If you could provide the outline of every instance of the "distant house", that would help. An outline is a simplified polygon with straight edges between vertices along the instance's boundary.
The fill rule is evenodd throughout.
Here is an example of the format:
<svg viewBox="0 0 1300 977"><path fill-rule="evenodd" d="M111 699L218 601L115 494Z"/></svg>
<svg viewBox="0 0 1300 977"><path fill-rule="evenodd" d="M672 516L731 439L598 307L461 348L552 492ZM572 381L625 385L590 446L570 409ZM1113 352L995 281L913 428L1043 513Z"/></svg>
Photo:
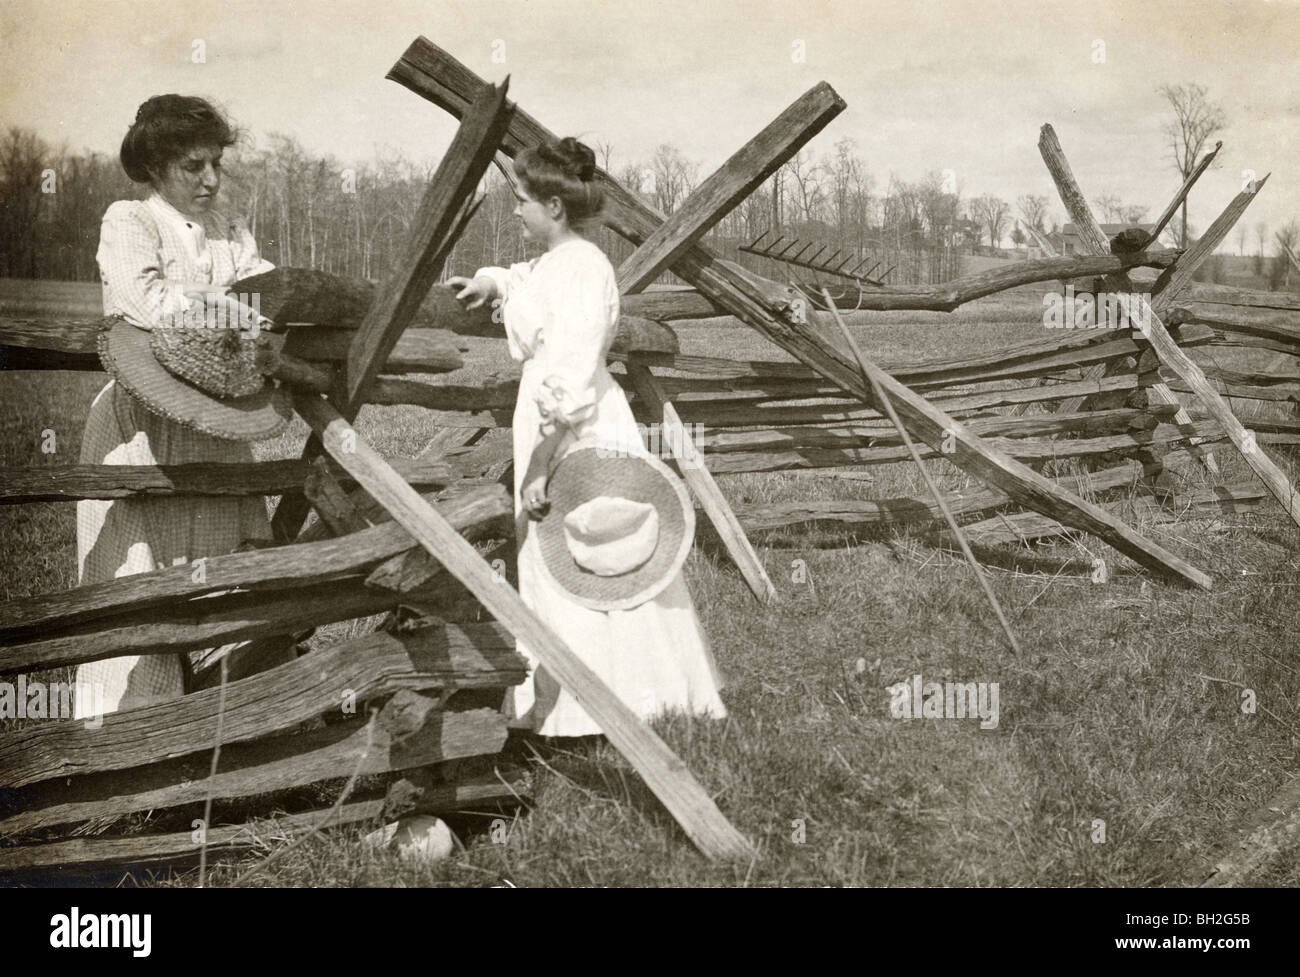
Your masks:
<svg viewBox="0 0 1300 977"><path fill-rule="evenodd" d="M1064 226L1061 235L1061 253L1065 255L1081 254L1088 253L1084 245L1076 224L1068 221ZM1120 223L1104 223L1100 225L1103 232L1108 240L1113 238L1119 233L1132 227L1140 228L1149 233L1156 227L1153 223L1138 223L1134 224Z"/></svg>

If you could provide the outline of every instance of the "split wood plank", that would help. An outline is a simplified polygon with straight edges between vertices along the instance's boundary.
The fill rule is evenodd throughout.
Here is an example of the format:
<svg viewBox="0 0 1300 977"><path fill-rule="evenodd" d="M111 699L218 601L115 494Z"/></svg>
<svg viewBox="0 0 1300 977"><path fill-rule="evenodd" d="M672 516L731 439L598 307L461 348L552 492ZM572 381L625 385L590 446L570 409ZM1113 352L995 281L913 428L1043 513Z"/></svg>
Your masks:
<svg viewBox="0 0 1300 977"><path fill-rule="evenodd" d="M1222 141L1217 141L1213 150L1204 156L1189 175L1159 217L1150 233L1145 247L1156 241L1161 233L1175 214L1180 206L1185 206L1185 202L1191 190L1204 172L1210 165L1222 147Z"/></svg>
<svg viewBox="0 0 1300 977"><path fill-rule="evenodd" d="M466 340L456 338L455 334L441 329L412 328L404 331L384 353L384 359L380 361L383 372L388 374L453 372L465 365L456 343L467 344ZM344 363L350 355L351 345L358 333L354 330L323 328L295 330L286 338L281 351L304 360L326 363Z"/></svg>
<svg viewBox="0 0 1300 977"><path fill-rule="evenodd" d="M753 854L748 842L726 819L682 762L552 630L541 623L510 584L499 580L484 559L364 441L337 411L318 396L300 395L294 399L298 411L318 435L324 447L426 550L475 595L489 612L528 647L601 728L612 743L625 756L697 846L708 857L748 857Z"/></svg>
<svg viewBox="0 0 1300 977"><path fill-rule="evenodd" d="M735 207L794 155L847 106L841 97L825 82L820 82L787 108L772 122L734 154L715 172L692 192L678 209L637 248L619 267L617 277L620 294L639 293L675 262L678 256L706 234Z"/></svg>
<svg viewBox="0 0 1300 977"><path fill-rule="evenodd" d="M1193 275L1224 239L1266 183L1271 174L1266 174L1261 180L1249 182L1246 188L1237 194L1211 225L1183 255L1178 261L1164 270L1151 288L1151 302L1154 309L1163 314L1192 280Z"/></svg>
<svg viewBox="0 0 1300 977"><path fill-rule="evenodd" d="M250 796L348 776L355 770L362 776L403 770L422 765L499 752L507 740L506 718L495 708L445 712L438 708L438 700L401 688L379 710L372 733L363 722L342 723L248 742L223 744L218 773L210 775L210 757L201 752L140 768L85 775L66 780L46 781L15 791L7 801L17 813L0 821L0 835L9 837L54 825L202 802L209 796L215 799ZM370 752L358 767L357 758L370 740Z"/></svg>
<svg viewBox="0 0 1300 977"><path fill-rule="evenodd" d="M986 444L955 421L889 376L884 387L911 433L936 448L953 434L958 448L950 459L1005 491L1022 504L1094 534L1149 569L1207 589L1211 579L1170 551L1144 538L1101 509L1059 488L1042 476ZM770 281L767 290L755 284L755 277L720 259L698 241L680 255L672 270L715 303L842 388L879 409L866 382L843 353L826 343L807 322L800 322L790 313L791 303L773 297L785 290ZM487 83L422 36L410 45L388 76L458 116L463 113ZM596 175L608 193L603 220L613 229L639 246L665 219L599 169ZM555 136L519 109L501 148L510 156L526 145Z"/></svg>
<svg viewBox="0 0 1300 977"><path fill-rule="evenodd" d="M84 585L65 591L39 594L0 603L0 641L10 642L36 632L45 636L103 617L183 602L222 591L249 591L309 587L363 572L416 544L400 525L386 523L344 536L308 543L299 543L214 556L204 560L201 575L190 565L173 566ZM513 515L513 502L504 488L493 484L438 504L442 517L459 531L469 532L474 538L502 530Z"/></svg>
<svg viewBox="0 0 1300 977"><path fill-rule="evenodd" d="M156 835L78 838L50 843L0 848L0 877L25 877L58 869L61 879L71 872L112 865L160 865L191 861L200 857L200 846L195 844L191 831ZM266 834L262 834L263 823L210 827L206 833L208 855L265 846L268 840L293 839L310 833L328 818L328 827L367 822L387 815L390 804L387 798L346 802L337 811L327 809L282 816L266 823ZM522 781L513 782L483 775L454 784L428 786L416 803L414 811L433 813L472 809L485 803L515 801L527 791Z"/></svg>
<svg viewBox="0 0 1300 977"><path fill-rule="evenodd" d="M816 424L825 425L881 420L880 414L875 409L850 402L846 399L831 403L790 406L747 399L680 399L674 403L683 422L708 424L715 428ZM1087 381L1078 381L983 391L967 394L928 394L926 398L960 419L972 413L1003 407L1048 403L1075 395L1134 390L1138 387L1138 376L1130 374ZM648 412L640 420L653 420ZM1035 414L1022 419L1032 423ZM1076 418L1079 414L1071 414L1061 418Z"/></svg>
<svg viewBox="0 0 1300 977"><path fill-rule="evenodd" d="M1053 178L1068 213L1076 224L1084 250L1098 255L1108 253L1110 249L1109 242L1077 184L1053 127L1048 123L1041 128L1039 143L1040 154ZM1155 383L1148 390L1149 399L1163 405L1175 405L1180 409L1174 420L1181 424L1190 424L1190 416L1172 391L1164 383ZM1129 276L1121 273L1106 276L1104 288L1123 295L1135 290ZM1209 472L1217 478L1219 471L1217 463L1210 452L1199 452L1198 456ZM1078 410L1083 399L1072 399L1058 405L1057 411L1072 412ZM1122 305L1131 322L1138 323L1127 301L1122 301ZM1150 314L1154 320L1155 314L1153 309Z"/></svg>
<svg viewBox="0 0 1300 977"><path fill-rule="evenodd" d="M310 470L306 462L296 459L242 463L196 463L177 465L79 465L0 467L0 504L164 496L274 495L301 487ZM458 480L461 474L444 462L434 459L421 460L393 459L389 462L415 486L440 489ZM342 470L335 472L344 486L356 485Z"/></svg>
<svg viewBox="0 0 1300 977"><path fill-rule="evenodd" d="M499 86L490 86L470 108L433 177L416 216L412 231L396 270L380 286L349 348L344 397L339 405L344 416L353 417L361 406L366 389L415 315L441 271L450 234L455 227L464 204L471 199L509 125L515 107L506 101L509 78Z"/></svg>
<svg viewBox="0 0 1300 977"><path fill-rule="evenodd" d="M46 721L0 734L0 786L17 787L54 778L144 766L170 758L211 749L220 716L223 743L229 744L268 735L339 707L345 689L354 691L357 702L405 689L500 689L523 681L528 669L509 633L496 624L445 624L399 634L376 632L330 646L226 686L224 711L220 689L205 690L162 702L105 714L99 728L87 728L83 720Z"/></svg>
<svg viewBox="0 0 1300 977"><path fill-rule="evenodd" d="M1162 504L1143 498L1102 503L1120 517L1135 511L1144 521L1156 525L1164 523L1185 524L1187 518L1200 518L1255 511L1272 497L1256 482L1245 485L1221 485L1180 495L1169 496ZM982 546L1024 543L1070 533L1072 529L1033 511L1002 514L961 527L970 541ZM949 535L940 531L940 539L948 541Z"/></svg>
<svg viewBox="0 0 1300 977"><path fill-rule="evenodd" d="M1121 302L1134 322L1145 321L1142 333L1164 365L1174 372L1197 396L1212 418L1220 424L1242 456L1296 524L1300 526L1300 499L1289 479L1258 444L1255 435L1244 427L1198 365L1182 350L1169 334L1156 307L1171 302L1185 285L1194 266L1216 247L1255 197L1264 181L1259 181L1237 195L1198 243L1189 266L1181 273L1175 270L1157 281L1158 293L1153 289L1152 306L1143 321L1136 318L1124 291L1120 288ZM1040 138L1040 147L1066 202L1068 210L1082 202L1081 214L1089 214L1051 126L1044 126Z"/></svg>
<svg viewBox="0 0 1300 977"><path fill-rule="evenodd" d="M129 611L70 628L53 635L38 630L30 640L13 640L0 648L0 674L52 668L129 655L170 654L277 635L394 610L405 599L388 591L364 587L360 578L351 576L336 581L269 591L212 594L193 601ZM409 600L438 600L446 583L437 578L409 595Z"/></svg>
<svg viewBox="0 0 1300 977"><path fill-rule="evenodd" d="M364 530L368 525L337 480L331 474L325 456L319 456L312 461L312 469L303 486L304 495L333 535L342 536Z"/></svg>
<svg viewBox="0 0 1300 977"><path fill-rule="evenodd" d="M1039 466L1047 462L1067 459L1140 453L1161 445L1187 443L1194 440L1212 443L1226 438L1218 423L1208 419L1190 425L1158 425L1152 430L1129 431L1093 437L1070 439L985 437L983 442L1010 458L1026 465ZM757 451L714 451L709 454L709 468L714 474L784 471L788 469L890 464L910 460L910 454L893 437L894 444L880 447L864 447L861 438L849 436L831 437L820 447L793 445L783 449L767 445ZM928 446L921 450L923 459L950 458L952 454ZM1293 435L1257 435L1258 442L1291 442Z"/></svg>
<svg viewBox="0 0 1300 977"><path fill-rule="evenodd" d="M910 525L940 520L943 514L929 496L908 496L874 500L841 499L837 500L798 500L774 503L755 503L734 507L737 517L748 532L772 530L800 523L833 523L844 526ZM1063 486L1073 491L1100 493L1131 487L1142 473L1142 468L1126 463L1108 469L1057 479ZM1012 500L998 489L981 488L974 490L949 492L944 498L949 508L955 515L971 515L1007 506ZM1186 454L1175 450L1167 458Z"/></svg>
<svg viewBox="0 0 1300 977"><path fill-rule="evenodd" d="M499 86L486 86L467 112L425 193L396 270L381 283L359 329L351 339L345 375L333 398L346 418L355 417L370 386L402 334L410 324L441 271L447 250L455 242L449 238L459 225L465 204L471 199L509 125L515 107L506 100L508 78ZM306 498L297 493L284 496L272 522L276 537L284 541L297 535L307 515ZM304 451L304 459L315 457L319 446L313 437Z"/></svg>
<svg viewBox="0 0 1300 977"><path fill-rule="evenodd" d="M638 394L653 413L660 428L662 444L666 444L673 453L683 478L695 494L754 595L760 602L767 603L776 598L776 589L767 575L764 567L718 486L706 466L704 457L696 447L672 404L659 387L655 378L645 366L629 362L628 375Z"/></svg>

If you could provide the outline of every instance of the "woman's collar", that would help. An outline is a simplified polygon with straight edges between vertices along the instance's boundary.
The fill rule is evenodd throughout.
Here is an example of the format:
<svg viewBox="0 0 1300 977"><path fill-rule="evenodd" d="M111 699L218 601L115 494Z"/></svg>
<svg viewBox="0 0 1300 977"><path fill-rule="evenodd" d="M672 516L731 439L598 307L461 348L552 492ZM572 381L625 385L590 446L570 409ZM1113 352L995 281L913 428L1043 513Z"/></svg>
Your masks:
<svg viewBox="0 0 1300 977"><path fill-rule="evenodd" d="M146 203L154 208L159 215L178 224L191 224L202 225L202 219L189 216L181 212L165 199L156 189L146 198Z"/></svg>

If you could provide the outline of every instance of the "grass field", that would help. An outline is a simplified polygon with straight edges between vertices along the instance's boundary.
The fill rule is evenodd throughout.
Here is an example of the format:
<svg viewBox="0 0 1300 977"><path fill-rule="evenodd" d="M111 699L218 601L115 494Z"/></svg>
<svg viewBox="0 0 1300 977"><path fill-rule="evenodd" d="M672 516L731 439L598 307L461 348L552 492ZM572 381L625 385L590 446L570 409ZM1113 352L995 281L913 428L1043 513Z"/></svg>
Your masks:
<svg viewBox="0 0 1300 977"><path fill-rule="evenodd" d="M1191 592L1153 579L1090 536L990 556L993 585L1026 651L1013 658L972 575L958 556L899 530L876 538L784 530L752 538L781 595L772 606L758 606L725 555L697 546L686 567L687 578L728 684L725 722L667 717L656 726L761 855L750 865L715 867L698 855L617 752L605 744L512 740L500 762L528 767L534 785L529 803L510 815L492 809L449 817L464 849L435 868L409 865L359 844L369 826L340 829L302 845L250 883L290 885L487 885L507 876L515 885L1186 885L1202 881L1227 837L1297 771L1300 603L1296 530L1273 505L1258 515L1142 522L1139 528L1216 577L1213 593ZM2 465L68 463L77 459L79 428L101 377L0 375ZM1028 303L985 301L952 315L887 313L856 331L869 356L953 356L1038 337L1039 310ZM7 598L75 584L73 507L38 505L3 509L5 548L0 587ZM720 484L733 502L815 497L880 497L925 491L914 470L898 465L870 469L872 480L849 482L780 474L721 477ZM886 688L920 673L924 681L998 683L1000 704L997 728L982 729L977 719L893 719ZM414 455L433 435L418 409L366 409L361 431L386 453ZM682 328L684 351L747 358L784 358L753 332L714 323ZM217 866L208 884L228 884L280 844L268 822L265 849ZM1300 884L1300 857L1282 852L1258 883ZM184 829L190 811L158 812L131 827ZM306 433L300 423L264 455L294 454ZM138 884L192 885L193 872L164 877L133 876ZM1110 565L1109 583L1095 585L1087 572L1098 555ZM946 488L973 484L957 470L935 463ZM1239 460L1219 451L1229 478L1245 476ZM484 343L471 352L471 370L492 362ZM57 432L57 455L39 450L47 429ZM313 799L328 805L338 785L326 786ZM1244 689L1253 690L1257 708L1243 712ZM489 829L497 817L507 822L504 840Z"/></svg>

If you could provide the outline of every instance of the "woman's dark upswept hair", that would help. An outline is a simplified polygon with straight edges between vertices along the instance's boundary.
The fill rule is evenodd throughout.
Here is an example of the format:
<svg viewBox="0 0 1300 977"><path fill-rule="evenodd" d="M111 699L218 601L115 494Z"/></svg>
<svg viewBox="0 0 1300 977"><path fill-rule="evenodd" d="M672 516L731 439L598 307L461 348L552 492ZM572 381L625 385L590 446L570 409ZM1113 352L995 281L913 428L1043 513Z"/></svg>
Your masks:
<svg viewBox="0 0 1300 977"><path fill-rule="evenodd" d="M122 143L120 159L127 176L136 183L150 183L154 172L162 172L171 161L180 158L196 146L218 145L224 148L234 144L238 134L222 115L207 101L199 97L166 94L152 97L142 104Z"/></svg>
<svg viewBox="0 0 1300 977"><path fill-rule="evenodd" d="M515 159L515 171L530 194L537 199L544 200L556 195L563 202L566 215L571 223L590 220L600 214L604 201L603 189L594 181L595 169L595 153L587 146L570 136L558 141L546 141L533 148L522 150Z"/></svg>

